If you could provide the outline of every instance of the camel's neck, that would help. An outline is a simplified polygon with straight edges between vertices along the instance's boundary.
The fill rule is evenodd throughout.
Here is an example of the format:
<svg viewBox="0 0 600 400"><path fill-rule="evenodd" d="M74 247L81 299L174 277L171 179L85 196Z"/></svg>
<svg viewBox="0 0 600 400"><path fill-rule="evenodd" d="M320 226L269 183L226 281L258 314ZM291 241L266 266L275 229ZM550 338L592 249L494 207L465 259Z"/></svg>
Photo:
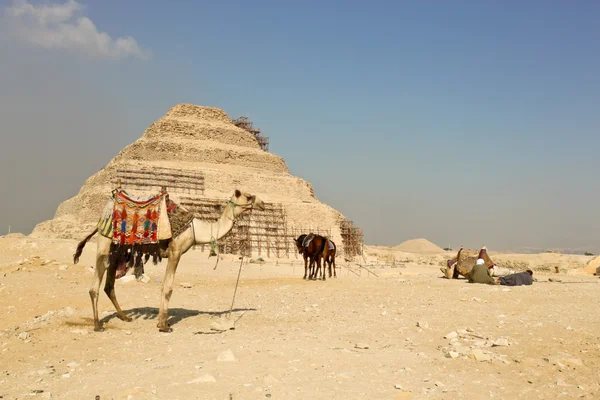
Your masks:
<svg viewBox="0 0 600 400"><path fill-rule="evenodd" d="M218 221L212 223L195 218L192 223L194 230L195 244L204 244L209 243L213 237L216 240L220 239L228 234L233 227L235 217L234 214L234 209L231 203L228 203L223 213Z"/></svg>

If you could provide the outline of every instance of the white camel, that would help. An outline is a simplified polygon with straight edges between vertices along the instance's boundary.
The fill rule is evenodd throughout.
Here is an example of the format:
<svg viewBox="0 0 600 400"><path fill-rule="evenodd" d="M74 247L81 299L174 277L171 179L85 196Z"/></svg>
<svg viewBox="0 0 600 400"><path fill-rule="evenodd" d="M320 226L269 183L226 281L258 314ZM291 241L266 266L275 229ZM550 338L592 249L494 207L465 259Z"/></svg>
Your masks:
<svg viewBox="0 0 600 400"><path fill-rule="evenodd" d="M236 190L226 206L218 221L211 223L194 218L188 228L169 242L168 247L161 248L160 253L161 258L167 258L168 262L164 278L157 326L161 332L171 332L168 322L168 304L173 291L172 287L177 267L181 257L185 253L196 244L208 244L213 240L217 240L227 235L231 230L238 216L254 207L264 211L264 203L254 195ZM105 272L108 268L107 277L104 290L112 302L120 319L129 322L133 320L124 313L117 302L114 286L117 266L109 266L109 251L112 239L99 235L97 242L97 249L95 275L89 292L92 303L95 332L104 330L98 318L98 310L97 305L99 294L99 289ZM77 263L85 245L98 230L96 229L78 245L73 262Z"/></svg>

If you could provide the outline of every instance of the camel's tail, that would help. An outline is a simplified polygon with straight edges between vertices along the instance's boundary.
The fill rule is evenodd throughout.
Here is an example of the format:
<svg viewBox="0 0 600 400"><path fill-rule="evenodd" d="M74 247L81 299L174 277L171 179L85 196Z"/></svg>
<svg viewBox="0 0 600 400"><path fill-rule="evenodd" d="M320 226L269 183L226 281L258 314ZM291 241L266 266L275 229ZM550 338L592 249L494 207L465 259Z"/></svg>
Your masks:
<svg viewBox="0 0 600 400"><path fill-rule="evenodd" d="M88 241L98 232L98 228L97 227L94 231L78 244L76 251L76 252L73 257L74 257L74 264L77 264L85 246Z"/></svg>

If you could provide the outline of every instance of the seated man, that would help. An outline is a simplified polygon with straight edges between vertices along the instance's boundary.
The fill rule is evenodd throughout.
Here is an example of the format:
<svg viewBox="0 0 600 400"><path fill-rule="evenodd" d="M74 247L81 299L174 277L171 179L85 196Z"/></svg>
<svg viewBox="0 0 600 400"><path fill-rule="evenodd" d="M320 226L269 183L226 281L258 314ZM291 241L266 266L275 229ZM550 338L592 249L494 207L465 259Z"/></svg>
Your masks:
<svg viewBox="0 0 600 400"><path fill-rule="evenodd" d="M484 264L484 260L480 258L477 260L476 264L472 269L469 274L469 283L495 284L499 284L495 279L491 277L487 267Z"/></svg>
<svg viewBox="0 0 600 400"><path fill-rule="evenodd" d="M528 270L525 272L517 273L504 276L499 278L499 284L509 286L532 285L533 281L532 274L533 276L533 270Z"/></svg>

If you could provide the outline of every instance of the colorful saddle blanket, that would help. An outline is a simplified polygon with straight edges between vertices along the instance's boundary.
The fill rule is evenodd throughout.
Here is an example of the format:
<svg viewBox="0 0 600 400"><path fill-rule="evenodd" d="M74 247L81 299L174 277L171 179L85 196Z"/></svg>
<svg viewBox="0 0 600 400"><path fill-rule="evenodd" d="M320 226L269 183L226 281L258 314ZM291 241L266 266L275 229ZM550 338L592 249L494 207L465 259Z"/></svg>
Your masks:
<svg viewBox="0 0 600 400"><path fill-rule="evenodd" d="M194 218L193 214L169 199L167 193L160 193L149 197L135 198L121 189L117 189L112 192L113 198L106 205L97 226L100 234L112 240L109 253L109 264L115 266L117 270L117 278L123 277L129 268L135 267L135 275L139 278L144 273L142 257L147 261L151 256L155 264L161 260L160 253L160 248L168 245L168 241L182 233L189 225Z"/></svg>
<svg viewBox="0 0 600 400"><path fill-rule="evenodd" d="M133 197L123 190L114 190L113 199L106 204L97 226L101 235L112 239L115 244L128 245L155 244L159 241L176 237L186 229L194 217L192 213L170 200L166 194L161 194L145 197Z"/></svg>

